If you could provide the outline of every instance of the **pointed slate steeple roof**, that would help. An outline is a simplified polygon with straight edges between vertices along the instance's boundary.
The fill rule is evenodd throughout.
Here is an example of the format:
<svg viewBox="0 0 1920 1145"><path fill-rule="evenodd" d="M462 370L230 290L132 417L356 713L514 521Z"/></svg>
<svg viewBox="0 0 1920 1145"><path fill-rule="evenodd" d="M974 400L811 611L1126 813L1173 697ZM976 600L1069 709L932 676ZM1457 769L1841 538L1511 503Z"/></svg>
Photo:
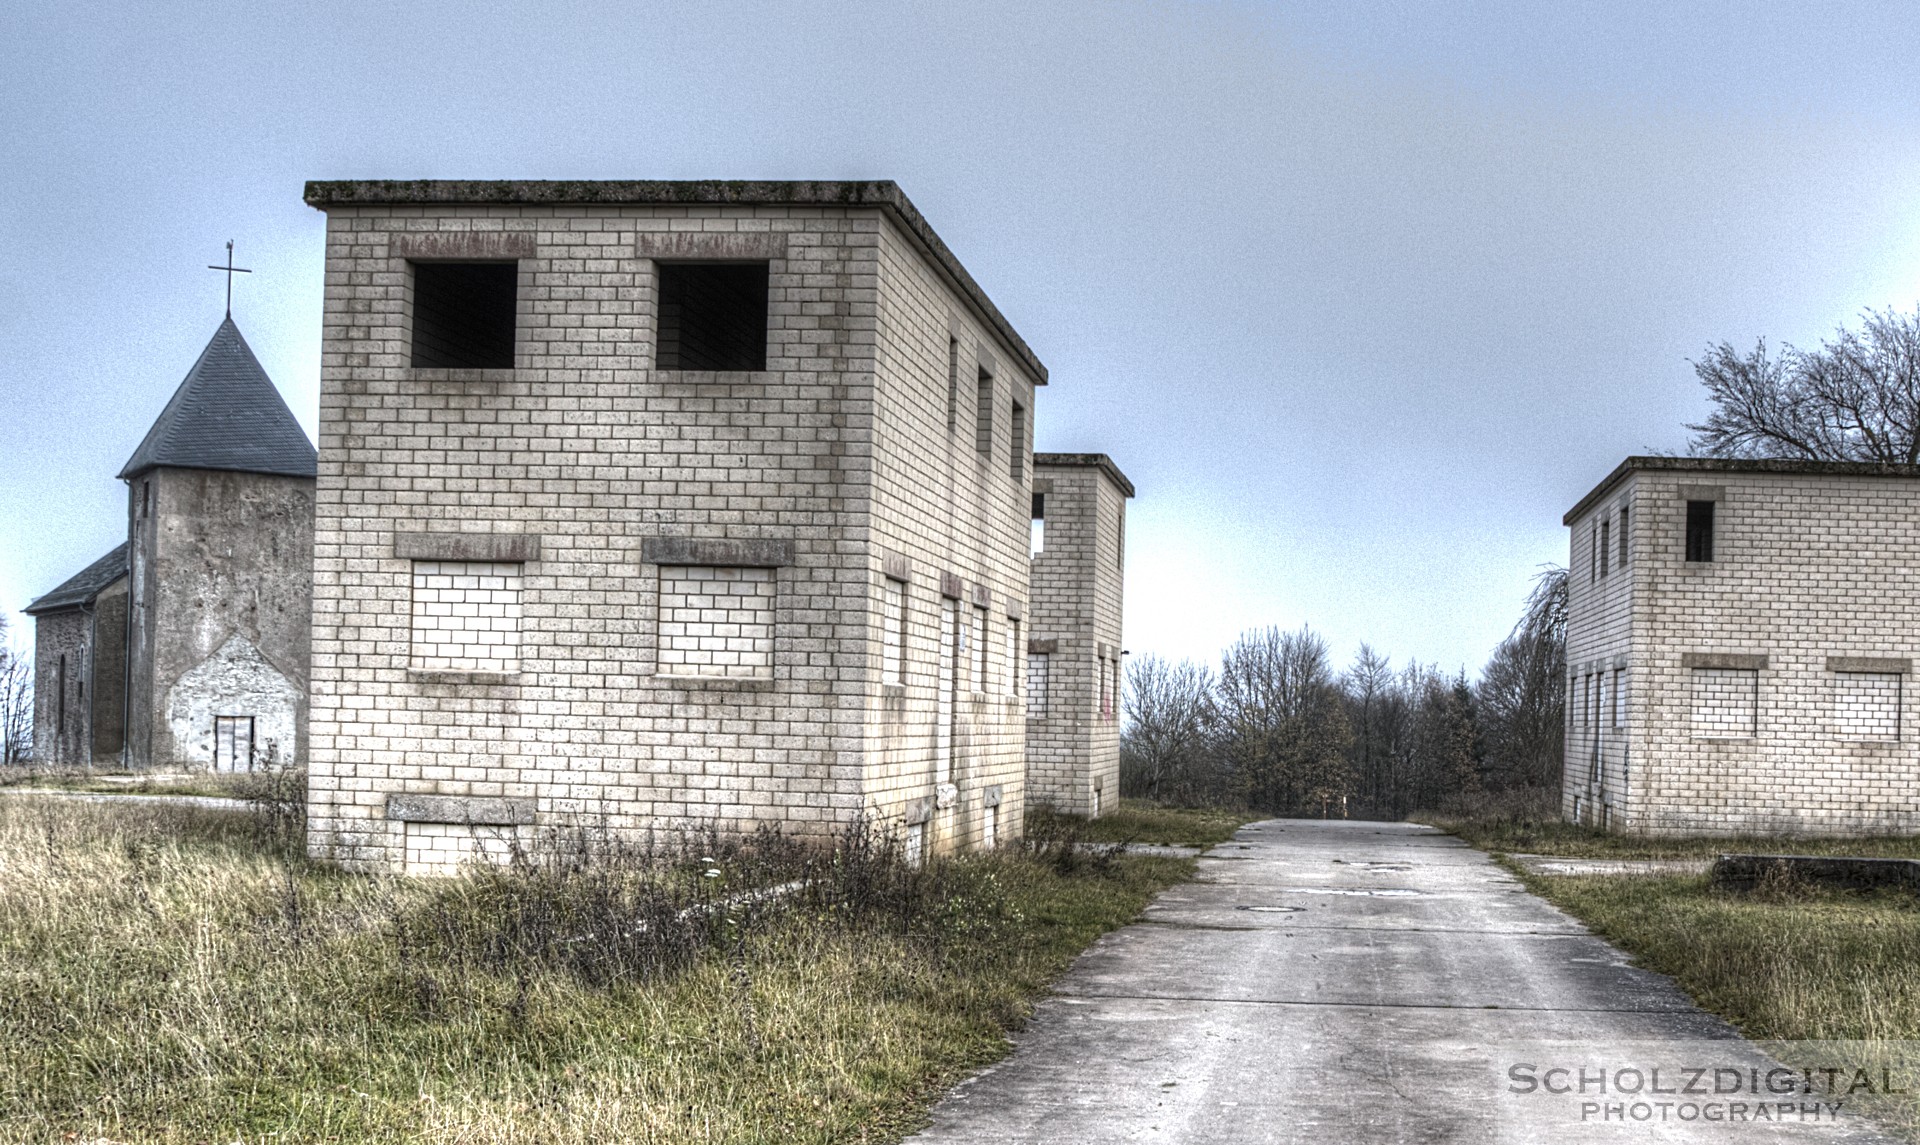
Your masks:
<svg viewBox="0 0 1920 1145"><path fill-rule="evenodd" d="M316 476L316 451L229 316L223 322L118 477L126 479L158 466L207 469L309 477Z"/></svg>

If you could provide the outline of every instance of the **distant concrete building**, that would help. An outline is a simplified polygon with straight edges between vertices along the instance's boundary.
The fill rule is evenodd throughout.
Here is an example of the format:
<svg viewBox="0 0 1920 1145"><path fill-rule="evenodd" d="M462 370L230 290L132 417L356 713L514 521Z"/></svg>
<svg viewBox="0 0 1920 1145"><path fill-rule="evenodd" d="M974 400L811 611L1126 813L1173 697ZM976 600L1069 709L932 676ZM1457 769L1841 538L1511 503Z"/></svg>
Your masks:
<svg viewBox="0 0 1920 1145"><path fill-rule="evenodd" d="M1029 800L1068 814L1098 817L1119 795L1119 719L1126 507L1134 486L1105 454L1036 453L1031 516L1032 587L1026 724Z"/></svg>
<svg viewBox="0 0 1920 1145"><path fill-rule="evenodd" d="M1565 516L1571 532L1568 634L1569 689L1564 811L1569 819L1619 831L1652 834L1792 833L1822 836L1920 831L1920 744L1910 683L1920 628L1919 467L1630 456Z"/></svg>
<svg viewBox="0 0 1920 1145"><path fill-rule="evenodd" d="M49 764L231 770L304 760L310 615L314 450L230 317L221 325L119 476L128 483L128 542L27 608L36 618L36 758Z"/></svg>
<svg viewBox="0 0 1920 1145"><path fill-rule="evenodd" d="M328 215L315 603L310 849L360 867L435 872L541 825L746 828L761 822L817 837L868 813L897 824L919 851L985 846L1021 834L1025 801L1033 409L1045 367L894 183L350 182L308 184L307 201Z"/></svg>

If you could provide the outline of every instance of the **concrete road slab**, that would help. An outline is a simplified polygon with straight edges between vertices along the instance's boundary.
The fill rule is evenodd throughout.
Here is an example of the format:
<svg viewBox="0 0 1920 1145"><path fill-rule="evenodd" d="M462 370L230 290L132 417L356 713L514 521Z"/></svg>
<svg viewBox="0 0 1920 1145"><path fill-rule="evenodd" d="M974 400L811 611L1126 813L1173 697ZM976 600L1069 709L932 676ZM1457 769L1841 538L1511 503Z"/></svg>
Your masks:
<svg viewBox="0 0 1920 1145"><path fill-rule="evenodd" d="M1786 1086L1775 1064L1721 1021L1695 1008L1669 979L1630 967L1624 956L1459 841L1415 825L1275 821L1251 826L1201 861L1199 879L1161 895L1139 923L1103 937L1076 963L1036 1014L1010 1058L959 1087L935 1109L932 1127L914 1141L1086 1145L1110 1142L1490 1143L1580 1145L1589 1142L1892 1142L1848 1110Z"/></svg>

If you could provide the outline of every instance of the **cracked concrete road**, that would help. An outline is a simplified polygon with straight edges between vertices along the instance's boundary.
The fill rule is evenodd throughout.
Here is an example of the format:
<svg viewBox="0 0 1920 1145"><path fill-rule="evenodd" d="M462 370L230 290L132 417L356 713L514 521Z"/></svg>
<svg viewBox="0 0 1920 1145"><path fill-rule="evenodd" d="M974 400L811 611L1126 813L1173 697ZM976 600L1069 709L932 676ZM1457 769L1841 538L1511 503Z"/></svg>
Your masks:
<svg viewBox="0 0 1920 1145"><path fill-rule="evenodd" d="M1843 1109L1836 1120L1822 1094L1784 1097L1765 1088L1789 1080L1726 1024L1694 1007L1669 979L1627 966L1625 957L1459 840L1416 825L1278 820L1252 825L1202 859L1199 878L1162 894L1137 923L1102 938L1064 975L1005 1061L966 1082L940 1103L920 1143L1311 1142L1321 1145L1466 1142L1572 1145L1594 1142L1892 1142ZM1652 1089L1708 1091L1657 1096Z"/></svg>

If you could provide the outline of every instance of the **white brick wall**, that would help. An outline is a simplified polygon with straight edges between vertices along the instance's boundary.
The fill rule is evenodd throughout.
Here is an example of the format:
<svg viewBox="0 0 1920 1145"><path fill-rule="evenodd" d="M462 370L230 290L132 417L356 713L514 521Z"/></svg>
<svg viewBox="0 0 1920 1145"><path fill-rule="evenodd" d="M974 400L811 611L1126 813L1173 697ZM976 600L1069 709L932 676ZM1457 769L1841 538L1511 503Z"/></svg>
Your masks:
<svg viewBox="0 0 1920 1145"><path fill-rule="evenodd" d="M458 874L463 866L479 863L505 864L511 861L514 853L516 828L508 826L484 826L419 822L407 822L405 828L404 870L409 876L444 877Z"/></svg>
<svg viewBox="0 0 1920 1145"><path fill-rule="evenodd" d="M415 561L412 568L411 667L424 670L516 672L519 666L521 610L521 565L501 563Z"/></svg>
<svg viewBox="0 0 1920 1145"><path fill-rule="evenodd" d="M1568 632L1570 691L1564 807L1567 814L1639 834L1850 834L1920 832L1920 743L1901 735L1906 675L1919 650L1920 598L1912 592L1913 524L1920 521L1920 480L1901 471L1849 472L1820 467L1719 467L1652 459L1633 465L1599 498L1569 519L1571 586ZM1687 503L1696 499L1715 502L1713 561L1684 561ZM1605 675L1605 702L1624 711L1620 724L1580 712L1589 677ZM1593 549L1600 515L1612 517L1613 558L1603 576ZM1632 559L1620 567L1620 544Z"/></svg>
<svg viewBox="0 0 1920 1145"><path fill-rule="evenodd" d="M1842 740L1864 742L1897 742L1900 738L1901 675L1896 673L1837 672L1835 682L1835 697L1833 715L1833 735Z"/></svg>
<svg viewBox="0 0 1920 1145"><path fill-rule="evenodd" d="M719 568L703 566L665 566L660 571L658 665L661 674L674 676L771 679L774 665L776 579L772 568Z"/></svg>
<svg viewBox="0 0 1920 1145"><path fill-rule="evenodd" d="M882 587L882 679L885 684L905 685L906 638L905 584L891 578L884 578Z"/></svg>
<svg viewBox="0 0 1920 1145"><path fill-rule="evenodd" d="M1692 735L1701 739L1745 739L1755 737L1758 705L1759 674L1757 670L1697 668L1692 670Z"/></svg>

